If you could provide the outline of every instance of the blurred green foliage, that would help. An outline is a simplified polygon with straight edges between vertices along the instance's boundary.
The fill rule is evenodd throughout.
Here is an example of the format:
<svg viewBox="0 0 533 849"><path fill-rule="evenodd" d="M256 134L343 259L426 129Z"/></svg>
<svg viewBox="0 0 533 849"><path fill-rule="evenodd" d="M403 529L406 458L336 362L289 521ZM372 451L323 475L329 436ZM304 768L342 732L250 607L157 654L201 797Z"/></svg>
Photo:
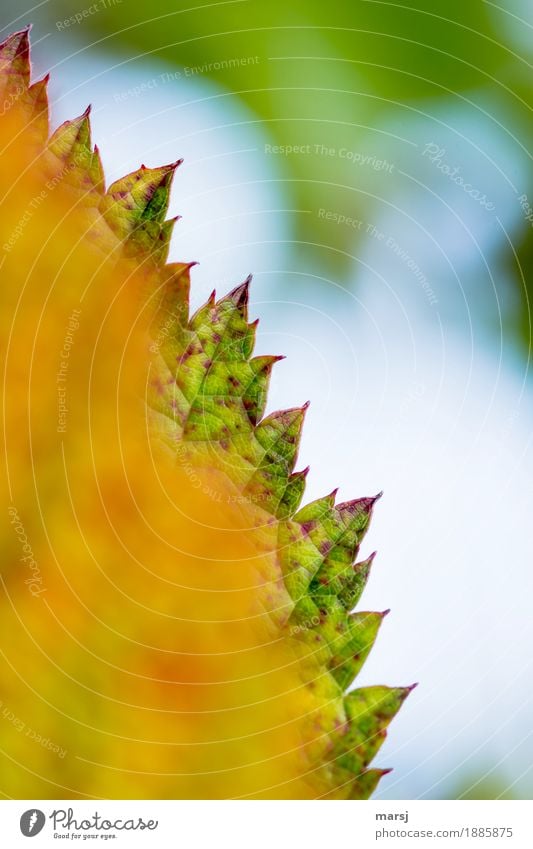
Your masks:
<svg viewBox="0 0 533 849"><path fill-rule="evenodd" d="M190 0L176 3L169 0L106 0L105 12L88 16L84 24L105 49L126 48L129 55L161 60L211 78L244 100L263 125L275 145L304 146L306 150L276 157L288 186L293 190L295 239L330 272L341 279L357 246L357 230L325 219L320 210L367 220L375 203L374 193L385 203L394 190L394 180L379 180L350 165L342 150L393 161L406 143L397 131L419 109L429 112L445 98L459 102L458 95L494 97L494 109L500 121L507 122L510 115L525 147L530 136L533 89L525 61L512 50L494 9L482 0L450 0L445 4L431 0L400 4L375 0L336 0L327 4L318 0L234 0L212 4ZM511 247L506 261L512 265L522 311L516 328L529 345L528 293L533 296L533 285L529 269L533 231L529 227L524 252L527 261L525 289ZM45 6L48 15L73 15L72 0L54 0Z"/></svg>

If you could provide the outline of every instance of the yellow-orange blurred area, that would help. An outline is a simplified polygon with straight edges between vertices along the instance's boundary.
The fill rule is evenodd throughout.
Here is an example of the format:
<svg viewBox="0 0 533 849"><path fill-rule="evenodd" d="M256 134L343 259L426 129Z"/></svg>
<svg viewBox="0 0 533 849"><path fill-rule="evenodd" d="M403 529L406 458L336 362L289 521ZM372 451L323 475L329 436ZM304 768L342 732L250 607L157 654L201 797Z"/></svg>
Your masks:
<svg viewBox="0 0 533 849"><path fill-rule="evenodd" d="M247 797L302 798L319 794L307 773L309 751L303 751L302 720L311 709L292 653L277 631L288 603L276 555L276 529L259 507L239 500L239 492L214 468L196 466L194 451L178 462L160 449L147 424L146 388L153 362L146 333L160 279L155 265L121 259L120 243L103 224L91 194L80 188L78 171L44 158L40 147L28 144L14 111L2 121L0 168L0 235L4 453L0 642L0 707L1 793L13 798L210 798Z"/></svg>

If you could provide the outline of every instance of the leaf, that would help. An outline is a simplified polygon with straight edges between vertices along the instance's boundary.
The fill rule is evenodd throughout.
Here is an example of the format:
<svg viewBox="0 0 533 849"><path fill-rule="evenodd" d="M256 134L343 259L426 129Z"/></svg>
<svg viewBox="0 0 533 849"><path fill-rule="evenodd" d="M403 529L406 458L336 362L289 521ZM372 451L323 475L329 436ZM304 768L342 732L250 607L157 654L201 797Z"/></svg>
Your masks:
<svg viewBox="0 0 533 849"><path fill-rule="evenodd" d="M367 769L408 689L366 688L346 693L373 645L385 613L352 611L364 588L373 558L355 562L378 496L336 503L336 491L301 508L308 470L296 467L307 403L265 415L270 374L280 356L253 356L257 322L248 320L250 278L218 300L214 294L191 316L189 308L191 262L165 264L173 222L167 219L170 188L178 163L135 171L106 188L98 151L91 142L90 110L60 126L47 141L38 139L48 121L44 84L30 85L26 30L0 46L7 87L15 77L25 90L1 120L0 178L6 202L0 212L3 252L2 356L5 364L4 437L8 461L9 521L3 532L2 596L0 600L0 700L63 754L37 747L10 722L0 723L0 743L8 765L0 780L4 796L46 798L52 794L122 798L365 798L385 771ZM20 674L32 669L31 689Z"/></svg>

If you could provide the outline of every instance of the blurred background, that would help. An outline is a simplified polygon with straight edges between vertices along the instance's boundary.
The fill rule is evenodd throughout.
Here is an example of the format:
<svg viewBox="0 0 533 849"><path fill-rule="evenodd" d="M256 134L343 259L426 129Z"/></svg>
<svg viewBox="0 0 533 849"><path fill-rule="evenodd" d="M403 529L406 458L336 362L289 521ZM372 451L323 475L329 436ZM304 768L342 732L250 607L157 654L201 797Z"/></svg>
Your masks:
<svg viewBox="0 0 533 849"><path fill-rule="evenodd" d="M215 286L220 295L254 271L252 312L261 317L258 353L286 353L274 375L269 409L310 401L299 466L311 465L306 496L316 498L340 484L340 499L385 491L366 544L379 552L362 607L392 610L357 684L421 682L395 722L376 762L396 768L380 785L377 798L533 798L532 618L533 398L530 373L533 233L533 166L530 141L533 122L533 6L528 0L396 3L379 0L233 1L214 3L126 0L52 0L27 9L17 0L3 0L2 36L31 22L35 79L50 70L53 125L93 107L93 131L104 161L108 183L142 163L153 166L184 157L174 185L171 213L184 216L176 229L170 258L201 261L193 276L193 304L198 305Z"/></svg>

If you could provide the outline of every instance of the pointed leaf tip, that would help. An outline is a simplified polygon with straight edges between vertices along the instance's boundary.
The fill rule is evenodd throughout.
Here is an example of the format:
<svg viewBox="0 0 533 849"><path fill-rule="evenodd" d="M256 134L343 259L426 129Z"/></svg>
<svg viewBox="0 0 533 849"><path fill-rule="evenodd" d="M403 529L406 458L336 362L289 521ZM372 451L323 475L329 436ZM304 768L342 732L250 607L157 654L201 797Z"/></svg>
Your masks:
<svg viewBox="0 0 533 849"><path fill-rule="evenodd" d="M177 160L172 162L165 165L159 166L155 168L150 168L143 163L139 166L139 171L159 171L167 173L170 172L174 172L183 162L183 157Z"/></svg>
<svg viewBox="0 0 533 849"><path fill-rule="evenodd" d="M236 287L229 293L227 297L232 300L237 308L242 308L248 305L249 297L249 288L252 277L250 274L243 283Z"/></svg>
<svg viewBox="0 0 533 849"><path fill-rule="evenodd" d="M169 164L154 168L148 168L144 165L116 181L109 187L102 200L100 209L111 228L124 243L126 251L135 256L149 256L158 264L164 264L168 252L173 225L177 219L165 220L168 209L170 190L175 170L182 160L177 160Z"/></svg>
<svg viewBox="0 0 533 849"><path fill-rule="evenodd" d="M259 371L266 371L270 372L274 365L285 357L281 355L260 355L254 358L249 362Z"/></svg>
<svg viewBox="0 0 533 849"><path fill-rule="evenodd" d="M400 702L403 703L413 691L415 689L418 687L418 682L416 682L407 686L394 688L398 695Z"/></svg>
<svg viewBox="0 0 533 849"><path fill-rule="evenodd" d="M33 85L46 85L49 83L50 79L50 72L47 72L41 79L36 81Z"/></svg>
<svg viewBox="0 0 533 849"><path fill-rule="evenodd" d="M163 169L166 169L170 171L174 171L184 162L183 158L180 158L168 164L160 167ZM141 167L145 168L147 167L143 166Z"/></svg>
<svg viewBox="0 0 533 849"><path fill-rule="evenodd" d="M379 497L370 497L364 498L359 498L337 504L336 510L341 513L350 514L354 516L358 514L366 514L370 515L375 504Z"/></svg>
<svg viewBox="0 0 533 849"><path fill-rule="evenodd" d="M0 44L0 52L6 54L15 55L22 48L29 47L29 33L31 29L31 24L28 24L22 29L8 35Z"/></svg>
<svg viewBox="0 0 533 849"><path fill-rule="evenodd" d="M305 413L306 407L305 405L298 407L293 407L275 411L268 416L264 421L281 422L289 423L297 421L301 419Z"/></svg>
<svg viewBox="0 0 533 849"><path fill-rule="evenodd" d="M60 125L51 136L48 142L48 149L64 162L76 164L90 172L93 158L91 143L90 105L82 114L71 120L67 120Z"/></svg>

